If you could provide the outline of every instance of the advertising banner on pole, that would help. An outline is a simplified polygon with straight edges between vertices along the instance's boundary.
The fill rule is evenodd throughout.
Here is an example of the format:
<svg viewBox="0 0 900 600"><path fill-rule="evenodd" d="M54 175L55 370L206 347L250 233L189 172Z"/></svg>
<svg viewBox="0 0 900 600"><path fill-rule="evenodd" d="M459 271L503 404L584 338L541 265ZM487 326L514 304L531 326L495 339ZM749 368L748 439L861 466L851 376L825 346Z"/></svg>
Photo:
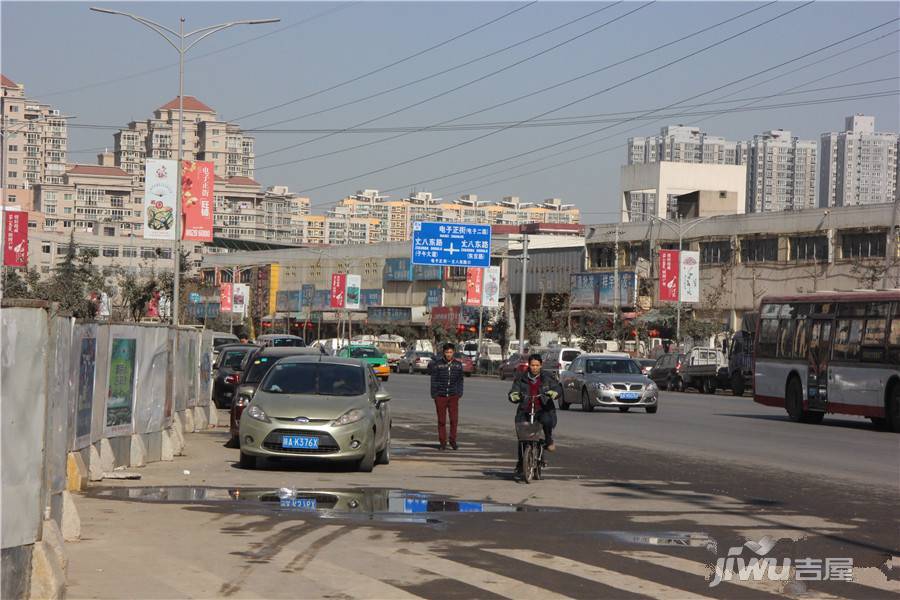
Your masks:
<svg viewBox="0 0 900 600"><path fill-rule="evenodd" d="M679 298L680 285L679 281L680 275L680 271L679 250L659 250L659 300L664 302L666 301L677 302Z"/></svg>
<svg viewBox="0 0 900 600"><path fill-rule="evenodd" d="M466 295L465 304L468 306L481 306L483 291L483 278L484 270L481 268L467 268Z"/></svg>
<svg viewBox="0 0 900 600"><path fill-rule="evenodd" d="M695 251L682 251L680 254L680 268L679 272L680 290L680 298L682 302L696 303L700 301L700 293L699 289L700 281L700 267L699 252Z"/></svg>
<svg viewBox="0 0 900 600"><path fill-rule="evenodd" d="M345 278L345 297L344 308L352 310L360 310L360 298L361 276L357 274L347 274Z"/></svg>
<svg viewBox="0 0 900 600"><path fill-rule="evenodd" d="M232 308L233 312L242 315L246 312L250 294L250 287L246 284L233 284L233 295Z"/></svg>
<svg viewBox="0 0 900 600"><path fill-rule="evenodd" d="M144 216L144 229L143 238L148 239L175 240L175 214L177 190L177 160L147 159L145 163Z"/></svg>
<svg viewBox="0 0 900 600"><path fill-rule="evenodd" d="M214 163L205 161L182 161L182 212L184 217L182 239L191 241L208 242L213 241L213 203Z"/></svg>
<svg viewBox="0 0 900 600"><path fill-rule="evenodd" d="M500 287L500 266L491 266L484 270L483 285L482 284L483 291L482 306L489 308L499 307Z"/></svg>
<svg viewBox="0 0 900 600"><path fill-rule="evenodd" d="M345 302L346 274L342 273L333 273L331 283L331 294L330 307L335 308L345 308Z"/></svg>
<svg viewBox="0 0 900 600"><path fill-rule="evenodd" d="M233 283L222 283L220 286L220 307L222 312L232 312L233 308Z"/></svg>
<svg viewBox="0 0 900 600"><path fill-rule="evenodd" d="M3 213L3 226L5 230L5 244L3 250L3 265L13 267L27 267L28 255L28 213L24 211L5 209Z"/></svg>

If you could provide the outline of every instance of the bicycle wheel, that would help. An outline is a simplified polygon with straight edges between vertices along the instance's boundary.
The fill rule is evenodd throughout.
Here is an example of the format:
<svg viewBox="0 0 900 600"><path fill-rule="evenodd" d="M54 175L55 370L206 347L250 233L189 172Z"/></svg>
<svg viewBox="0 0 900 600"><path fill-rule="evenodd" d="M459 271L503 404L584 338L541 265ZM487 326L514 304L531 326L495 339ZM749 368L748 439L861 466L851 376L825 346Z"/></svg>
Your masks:
<svg viewBox="0 0 900 600"><path fill-rule="evenodd" d="M533 445L529 443L524 445L523 452L523 462L522 466L523 470L523 478L526 483L530 483L534 474L535 462Z"/></svg>
<svg viewBox="0 0 900 600"><path fill-rule="evenodd" d="M543 447L536 448L535 465L535 473L534 480L542 480L543 458Z"/></svg>

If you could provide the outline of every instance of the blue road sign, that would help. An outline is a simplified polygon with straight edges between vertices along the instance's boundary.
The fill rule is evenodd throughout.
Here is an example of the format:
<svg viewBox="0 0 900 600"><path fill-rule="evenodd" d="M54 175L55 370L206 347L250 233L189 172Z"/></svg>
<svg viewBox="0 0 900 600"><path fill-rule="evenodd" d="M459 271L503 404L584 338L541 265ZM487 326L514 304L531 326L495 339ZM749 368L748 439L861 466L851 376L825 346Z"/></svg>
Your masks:
<svg viewBox="0 0 900 600"><path fill-rule="evenodd" d="M201 302L201 296L199 293L193 292L189 294L189 298L190 302L195 304Z"/></svg>
<svg viewBox="0 0 900 600"><path fill-rule="evenodd" d="M491 237L491 225L431 222L414 222L413 227L412 250L412 263L418 265L446 266L455 267L490 267Z"/></svg>

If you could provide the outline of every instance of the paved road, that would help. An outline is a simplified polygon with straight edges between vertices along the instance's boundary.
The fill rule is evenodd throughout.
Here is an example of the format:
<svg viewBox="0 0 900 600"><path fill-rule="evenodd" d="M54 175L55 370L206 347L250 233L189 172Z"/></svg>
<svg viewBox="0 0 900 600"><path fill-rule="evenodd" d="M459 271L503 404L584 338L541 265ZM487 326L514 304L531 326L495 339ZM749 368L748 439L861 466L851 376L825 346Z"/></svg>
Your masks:
<svg viewBox="0 0 900 600"><path fill-rule="evenodd" d="M900 485L900 435L875 429L867 419L829 415L819 426L789 422L785 411L755 404L750 396L737 398L727 393L710 394L662 392L659 411L652 416L637 408L626 414L614 409L597 409L592 413L584 415L576 405L568 411L559 411L558 440L563 446L572 438L619 444L719 462L726 461L806 475L819 475L895 489ZM490 378L472 378L466 379L466 393L461 410L463 425L468 423L510 426L514 409L505 399L510 383ZM386 385L395 397L394 410L424 413L433 411L424 375L394 374Z"/></svg>
<svg viewBox="0 0 900 600"><path fill-rule="evenodd" d="M900 556L897 472L898 438L853 420L829 420L819 427L786 423L777 412L733 397L665 393L658 414L572 411L560 414L560 450L551 457L545 480L526 485L512 481L511 407L504 399L506 383L478 378L468 379L459 452L436 450L433 410L424 376L393 375L389 382L394 420L392 462L364 475L333 465L264 461L256 471L238 468L236 450L225 448L226 430L187 435L187 456L141 468L141 482L105 482L77 499L85 540L70 545L69 598L283 597L288 598L617 598L882 598L900 595ZM735 546L745 561L756 555L743 544L767 537L777 542L767 555L783 566L785 560L851 558L853 582L730 580L710 588L711 567ZM274 490L286 487L294 500L283 503Z"/></svg>

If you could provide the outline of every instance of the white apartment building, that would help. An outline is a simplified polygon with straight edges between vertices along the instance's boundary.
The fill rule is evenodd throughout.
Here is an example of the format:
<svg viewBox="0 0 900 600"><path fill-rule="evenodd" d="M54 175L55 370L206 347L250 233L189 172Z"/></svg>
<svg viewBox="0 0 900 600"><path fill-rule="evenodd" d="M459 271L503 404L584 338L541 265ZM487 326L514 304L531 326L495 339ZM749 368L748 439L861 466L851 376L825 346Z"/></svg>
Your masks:
<svg viewBox="0 0 900 600"><path fill-rule="evenodd" d="M215 163L215 175L223 178L238 177L253 178L255 166L254 139L243 134L238 126L218 119L215 110L193 96L184 96L184 134L183 155L185 160L201 160ZM130 122L127 127L114 134L114 163L132 176L136 185L143 185L145 158L177 159L177 140L179 99L177 97L154 111L152 120Z"/></svg>
<svg viewBox="0 0 900 600"><path fill-rule="evenodd" d="M778 129L765 132L742 144L746 149L747 173L746 212L764 212L790 210L798 210L816 207L815 190L817 147L815 141L799 139L791 136L791 131Z"/></svg>
<svg viewBox="0 0 900 600"><path fill-rule="evenodd" d="M819 176L819 207L852 206L892 202L896 200L900 183L900 162L897 157L900 152L900 134L875 132L875 118L871 116L856 115L845 118L845 131L820 134L821 154Z"/></svg>
<svg viewBox="0 0 900 600"><path fill-rule="evenodd" d="M627 164L640 164L664 161L706 164L743 164L742 148L738 142L726 140L722 137L710 135L696 127L677 125L670 125L662 128L659 135L647 137L632 137L627 140Z"/></svg>

